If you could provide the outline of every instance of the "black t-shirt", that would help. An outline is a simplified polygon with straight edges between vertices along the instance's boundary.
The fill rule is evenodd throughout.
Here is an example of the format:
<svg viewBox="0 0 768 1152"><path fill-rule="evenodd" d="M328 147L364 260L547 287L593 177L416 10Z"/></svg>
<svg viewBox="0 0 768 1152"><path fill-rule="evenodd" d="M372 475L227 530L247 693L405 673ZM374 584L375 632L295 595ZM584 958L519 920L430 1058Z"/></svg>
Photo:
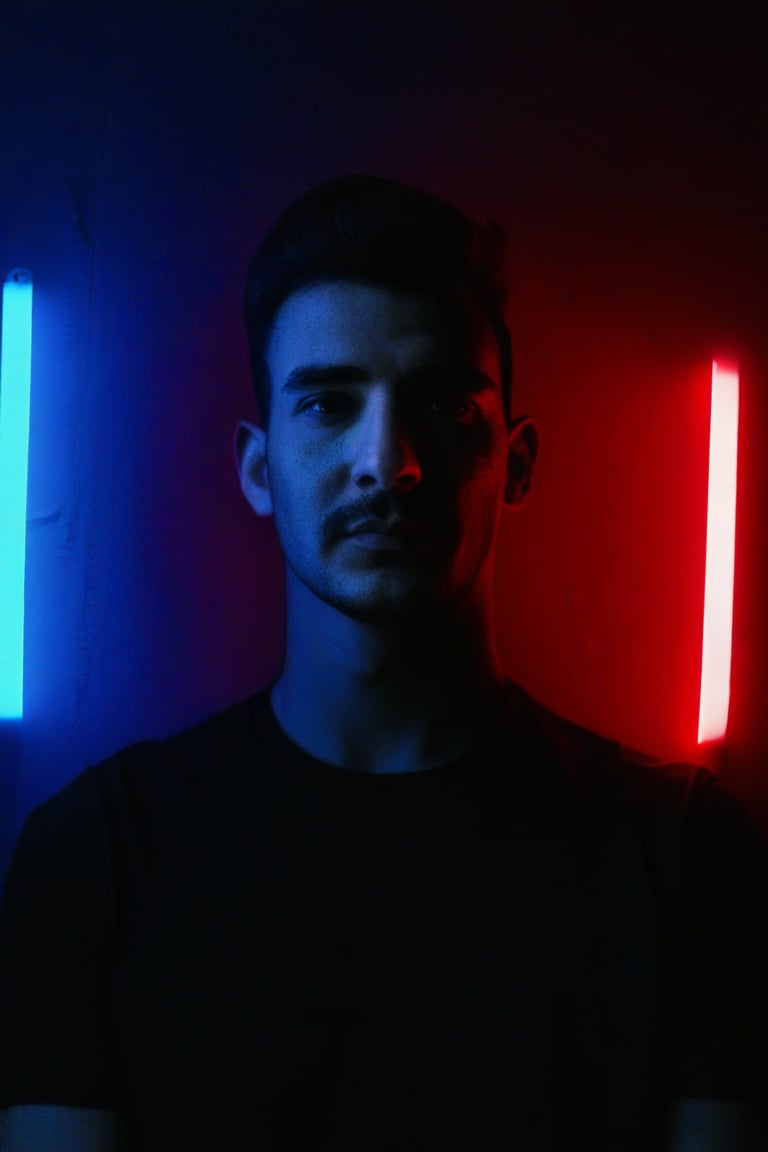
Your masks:
<svg viewBox="0 0 768 1152"><path fill-rule="evenodd" d="M276 722L266 690L171 739L134 745L80 775L29 815L9 869L0 940L0 1107L34 1103L117 1109L127 1118L135 1150L407 1150L489 1148L519 1152L648 1152L660 1147L665 1100L678 1096L760 1099L766 1079L766 846L740 803L703 767L645 762L616 744L559 718L509 681L502 708L473 752L436 770L369 776L334 767L309 756L292 743Z"/></svg>

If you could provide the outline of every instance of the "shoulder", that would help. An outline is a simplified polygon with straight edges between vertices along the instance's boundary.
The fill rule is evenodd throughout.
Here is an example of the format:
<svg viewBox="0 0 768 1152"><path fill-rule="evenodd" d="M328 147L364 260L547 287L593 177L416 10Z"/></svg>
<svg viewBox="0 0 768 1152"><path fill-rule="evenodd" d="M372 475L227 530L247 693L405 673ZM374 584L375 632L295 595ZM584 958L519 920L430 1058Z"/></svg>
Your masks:
<svg viewBox="0 0 768 1152"><path fill-rule="evenodd" d="M712 788L718 779L709 769L693 763L672 761L630 747L604 734L568 719L547 706L519 686L514 686L518 698L517 713L537 741L547 748L555 758L565 779L574 793L586 793L595 804L602 799L616 803L626 802L638 807L671 806L679 811L688 809L693 795Z"/></svg>
<svg viewBox="0 0 768 1152"><path fill-rule="evenodd" d="M621 843L639 848L669 894L676 892L680 882L704 892L713 881L734 885L743 877L745 891L764 883L765 863L768 847L752 814L716 773L699 764L667 760L638 750L563 717L520 688L517 721L533 740L550 755L569 812L603 843Z"/></svg>
<svg viewBox="0 0 768 1152"><path fill-rule="evenodd" d="M154 837L193 808L198 808L227 785L227 777L255 755L250 716L260 693L219 711L168 737L133 742L96 764L85 767L65 785L31 809L26 818L14 852L14 857L71 858L73 868L77 860L93 864L118 840ZM79 846L73 855L72 844Z"/></svg>
<svg viewBox="0 0 768 1152"><path fill-rule="evenodd" d="M138 789L191 788L203 777L243 755L251 740L250 711L257 697L249 697L198 721L184 729L162 738L140 740L127 745L98 763L85 767L70 781L38 806L39 810L69 812L87 809L99 797L103 798L118 790L129 794Z"/></svg>

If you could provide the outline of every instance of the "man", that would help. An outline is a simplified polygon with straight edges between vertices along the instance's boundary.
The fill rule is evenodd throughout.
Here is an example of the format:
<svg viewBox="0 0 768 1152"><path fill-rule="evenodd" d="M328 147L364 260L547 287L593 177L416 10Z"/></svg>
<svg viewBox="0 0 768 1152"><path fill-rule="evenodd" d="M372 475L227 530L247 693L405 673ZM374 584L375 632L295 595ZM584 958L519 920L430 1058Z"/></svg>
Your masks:
<svg viewBox="0 0 768 1152"><path fill-rule="evenodd" d="M287 627L284 665L265 691L169 740L134 746L79 776L28 819L9 874L0 958L0 1080L4 1149L501 1149L513 1152L737 1152L761 1147L757 1111L764 1071L765 848L746 814L705 769L648 762L550 712L506 677L495 646L492 608L494 548L502 512L525 504L537 453L536 423L511 416L511 353L504 319L500 231L478 225L436 197L380 177L349 176L313 188L267 234L250 267L245 306L260 423L240 423L234 441L243 493L258 515L273 515L286 560Z"/></svg>

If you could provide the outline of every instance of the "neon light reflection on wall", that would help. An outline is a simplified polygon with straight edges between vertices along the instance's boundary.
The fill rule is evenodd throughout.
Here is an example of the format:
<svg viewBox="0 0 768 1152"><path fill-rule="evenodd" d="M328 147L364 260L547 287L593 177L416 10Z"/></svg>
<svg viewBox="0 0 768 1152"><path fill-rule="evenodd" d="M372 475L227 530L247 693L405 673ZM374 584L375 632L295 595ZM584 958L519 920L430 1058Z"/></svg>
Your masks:
<svg viewBox="0 0 768 1152"><path fill-rule="evenodd" d="M15 269L8 276L3 287L0 359L0 719L19 719L23 713L23 656L27 486L31 366L32 282L30 273L25 269Z"/></svg>
<svg viewBox="0 0 768 1152"><path fill-rule="evenodd" d="M736 367L713 361L712 376L704 610L698 743L723 737L726 733L730 696L734 577L739 391L739 375Z"/></svg>

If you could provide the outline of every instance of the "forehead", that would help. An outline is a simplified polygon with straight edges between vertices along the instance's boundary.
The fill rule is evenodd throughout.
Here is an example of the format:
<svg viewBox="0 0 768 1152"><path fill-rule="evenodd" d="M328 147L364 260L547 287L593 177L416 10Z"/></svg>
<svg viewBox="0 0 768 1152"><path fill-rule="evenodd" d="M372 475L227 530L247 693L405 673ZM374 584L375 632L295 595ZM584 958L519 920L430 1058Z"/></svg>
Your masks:
<svg viewBox="0 0 768 1152"><path fill-rule="evenodd" d="M301 287L285 300L276 314L267 348L267 360L273 382L279 385L296 366L340 362L356 364L375 374L396 373L426 362L445 363L468 363L478 367L498 382L498 352L493 328L479 305L466 293L455 292L449 305L428 292L369 283L332 281Z"/></svg>

